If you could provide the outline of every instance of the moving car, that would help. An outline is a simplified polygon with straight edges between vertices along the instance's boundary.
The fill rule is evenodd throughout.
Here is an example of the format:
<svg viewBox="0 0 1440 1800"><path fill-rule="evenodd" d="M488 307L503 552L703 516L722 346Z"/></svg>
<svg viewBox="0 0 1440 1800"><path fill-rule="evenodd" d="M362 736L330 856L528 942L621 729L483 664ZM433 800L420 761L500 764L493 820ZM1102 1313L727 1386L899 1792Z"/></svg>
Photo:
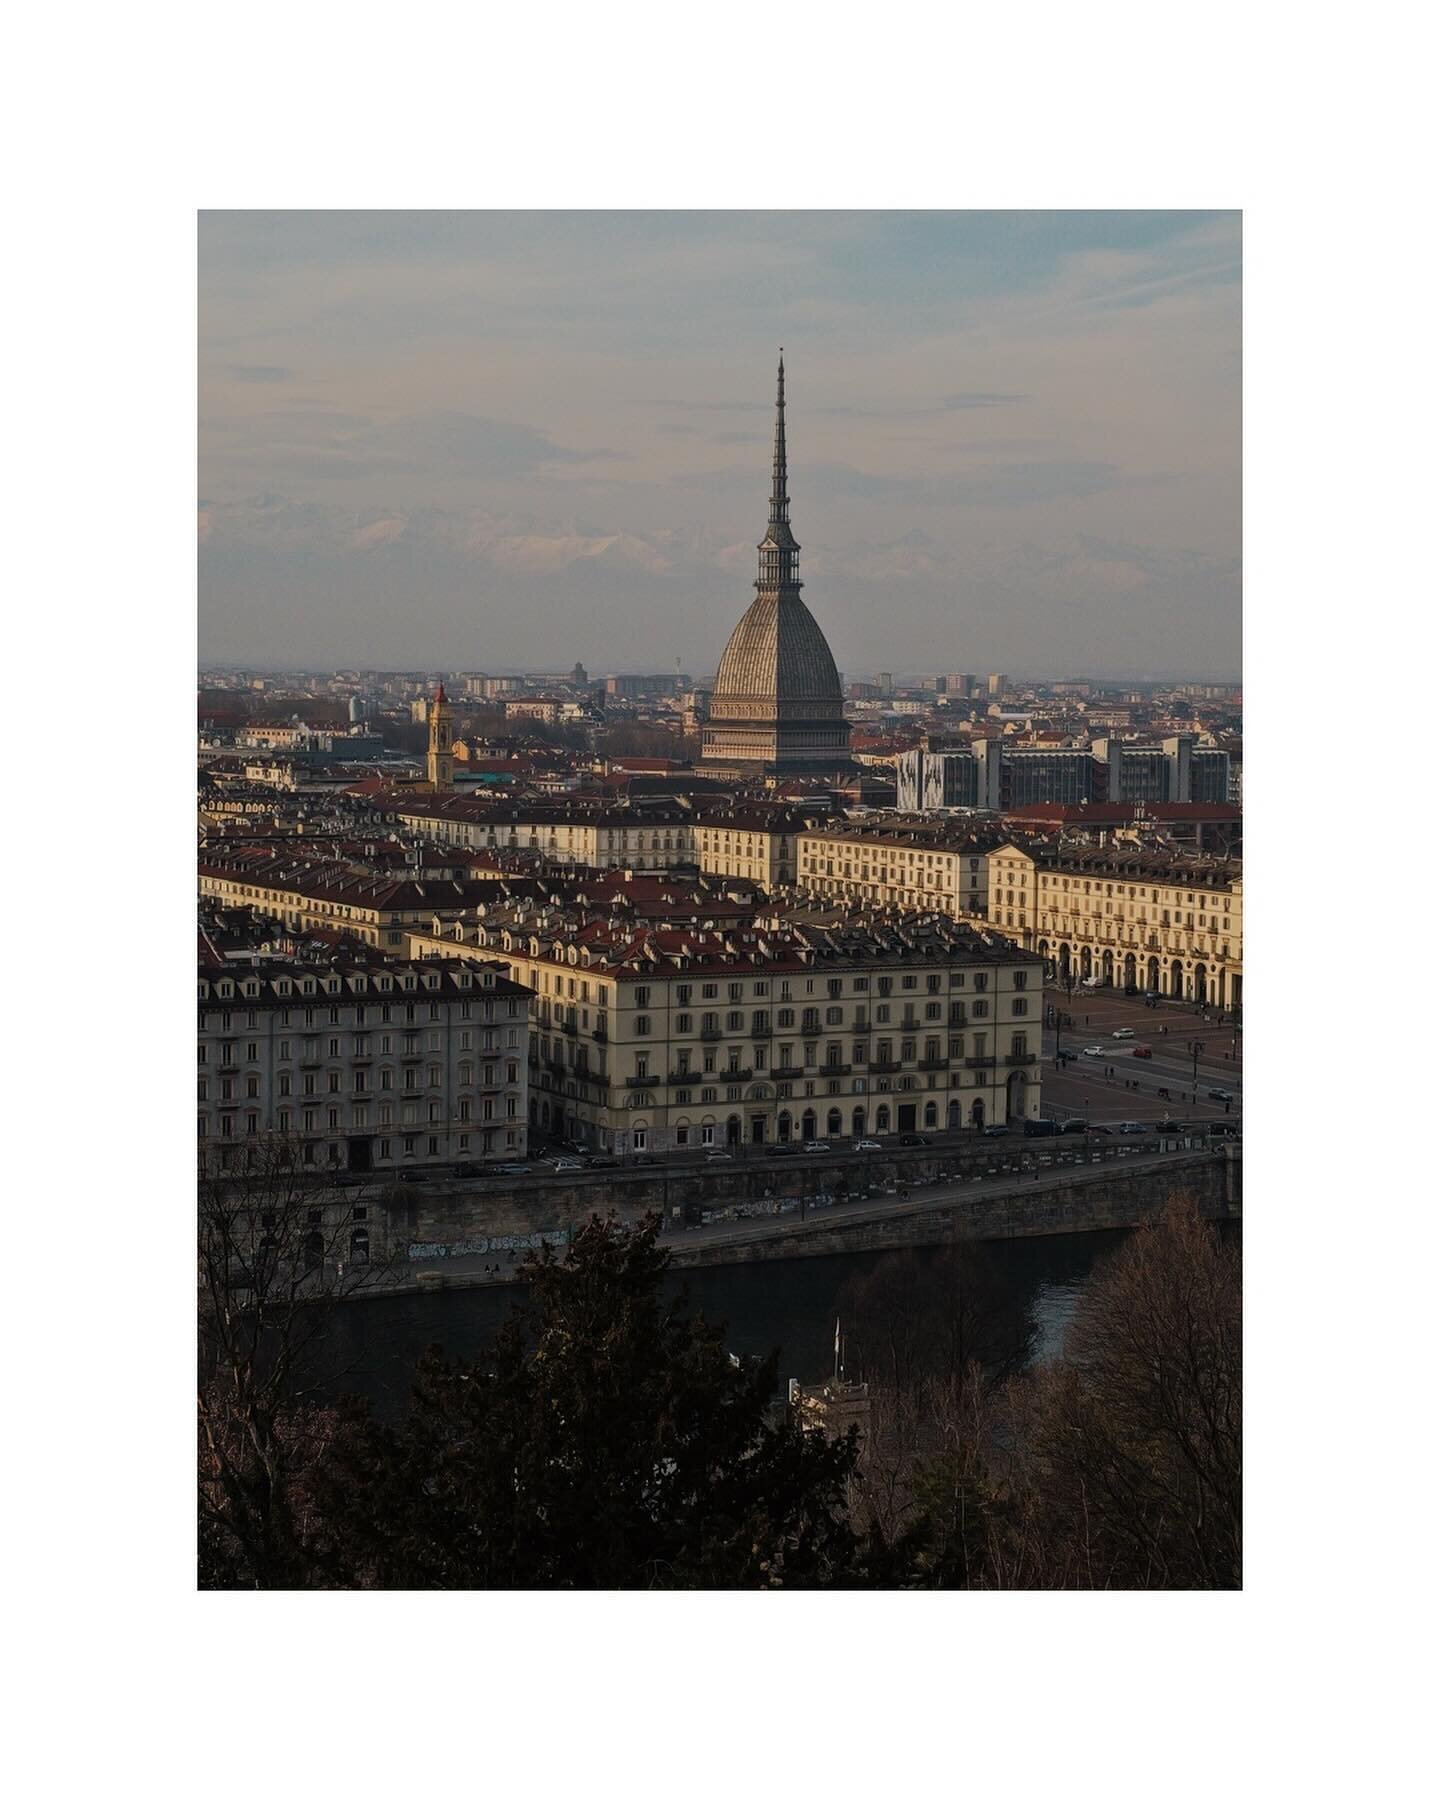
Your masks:
<svg viewBox="0 0 1440 1800"><path fill-rule="evenodd" d="M1144 1134L1146 1130L1145 1124L1135 1121L1126 1121L1120 1123L1117 1128L1118 1132L1125 1135Z"/></svg>
<svg viewBox="0 0 1440 1800"><path fill-rule="evenodd" d="M831 1149L831 1145L827 1142L815 1140L804 1144L803 1149L805 1153L828 1153Z"/></svg>
<svg viewBox="0 0 1440 1800"><path fill-rule="evenodd" d="M1032 1119L1026 1118L1023 1124L1024 1134L1029 1137L1051 1136L1057 1134L1059 1129L1055 1121L1050 1119Z"/></svg>
<svg viewBox="0 0 1440 1800"><path fill-rule="evenodd" d="M1069 1134L1084 1133L1087 1128L1087 1122L1082 1116L1068 1119L1061 1123L1059 1129L1061 1134Z"/></svg>
<svg viewBox="0 0 1440 1800"><path fill-rule="evenodd" d="M1083 1055L1088 1058L1097 1058L1104 1057L1107 1053L1106 1049L1102 1046L1088 1046L1083 1052Z"/></svg>
<svg viewBox="0 0 1440 1800"><path fill-rule="evenodd" d="M929 1140L923 1135L915 1133L905 1133L900 1136L898 1142L903 1147L928 1147Z"/></svg>
<svg viewBox="0 0 1440 1800"><path fill-rule="evenodd" d="M1153 1057L1153 1048L1147 1044L1138 1044L1134 1046L1131 1054L1136 1057L1149 1059Z"/></svg>
<svg viewBox="0 0 1440 1800"><path fill-rule="evenodd" d="M1092 989L1100 987L1103 983L1103 977L1095 975L1082 979L1081 986L1088 989Z"/></svg>
<svg viewBox="0 0 1440 1800"><path fill-rule="evenodd" d="M883 1147L876 1139L863 1139L856 1142L854 1146L856 1151L880 1151Z"/></svg>
<svg viewBox="0 0 1440 1800"><path fill-rule="evenodd" d="M1229 1101L1233 1099L1233 1095L1230 1090L1219 1086L1207 1089L1207 1098L1218 1101Z"/></svg>
<svg viewBox="0 0 1440 1800"><path fill-rule="evenodd" d="M1108 1135L1112 1135L1112 1127L1108 1125L1096 1122L1087 1122L1087 1132L1095 1134Z"/></svg>
<svg viewBox="0 0 1440 1800"><path fill-rule="evenodd" d="M707 1162L722 1161L730 1161L734 1160L732 1156L729 1152L722 1150L711 1150L707 1152L705 1159Z"/></svg>
<svg viewBox="0 0 1440 1800"><path fill-rule="evenodd" d="M1119 1040L1124 1040L1134 1038L1136 1034L1133 1028L1125 1027L1116 1029L1112 1033L1112 1038Z"/></svg>

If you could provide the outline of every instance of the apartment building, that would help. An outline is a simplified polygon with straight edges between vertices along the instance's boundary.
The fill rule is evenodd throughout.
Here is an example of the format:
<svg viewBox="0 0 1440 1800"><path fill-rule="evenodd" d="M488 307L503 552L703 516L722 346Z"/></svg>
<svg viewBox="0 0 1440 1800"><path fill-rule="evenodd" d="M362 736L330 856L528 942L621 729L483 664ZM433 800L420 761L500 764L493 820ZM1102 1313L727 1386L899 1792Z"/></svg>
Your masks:
<svg viewBox="0 0 1440 1800"><path fill-rule="evenodd" d="M922 819L870 824L851 823L811 827L799 836L797 882L802 891L839 901L855 901L867 906L894 906L908 911L933 909L954 918L984 918L989 888L986 859L989 850L1004 840L999 832L980 833Z"/></svg>
<svg viewBox="0 0 1440 1800"><path fill-rule="evenodd" d="M357 872L341 860L324 861L254 846L226 850L207 843L197 864L200 897L255 908L297 930L320 928L339 931L377 949L396 950L406 929L430 922L436 916L456 919L495 896L498 880L406 879Z"/></svg>
<svg viewBox="0 0 1440 1800"><path fill-rule="evenodd" d="M372 957L358 951L323 962L270 958L250 964L201 964L198 971L198 1133L203 1162L217 1169L240 1168L269 1139L297 1142L303 1163L361 1173L513 1158L525 1152L528 1108L528 989L508 979L503 964L471 956L444 964Z"/></svg>
<svg viewBox="0 0 1440 1800"><path fill-rule="evenodd" d="M747 878L769 889L794 886L797 878L797 849L804 822L800 814L787 810L744 807L718 813L707 813L697 817L692 825L693 857L702 873Z"/></svg>
<svg viewBox="0 0 1440 1800"><path fill-rule="evenodd" d="M408 939L413 958L481 955L500 959L532 997L530 1119L535 1127L603 1149L626 1152L832 1140L965 1128L1038 1114L1043 965L1039 957L936 913L812 922L759 909L743 920L616 921L607 910L521 902L471 926L443 924Z"/></svg>
<svg viewBox="0 0 1440 1800"><path fill-rule="evenodd" d="M680 809L591 810L540 803L530 807L519 804L437 796L407 796L386 808L399 824L417 835L470 849L526 851L552 863L604 868L664 869L692 865L695 858L690 815Z"/></svg>
<svg viewBox="0 0 1440 1800"><path fill-rule="evenodd" d="M1228 859L1140 851L1125 845L1099 846L1006 843L989 856L989 925L1045 959L1062 983L1087 980L1204 1002L1230 1011L1241 1008L1243 977L1243 886L1240 862Z"/></svg>

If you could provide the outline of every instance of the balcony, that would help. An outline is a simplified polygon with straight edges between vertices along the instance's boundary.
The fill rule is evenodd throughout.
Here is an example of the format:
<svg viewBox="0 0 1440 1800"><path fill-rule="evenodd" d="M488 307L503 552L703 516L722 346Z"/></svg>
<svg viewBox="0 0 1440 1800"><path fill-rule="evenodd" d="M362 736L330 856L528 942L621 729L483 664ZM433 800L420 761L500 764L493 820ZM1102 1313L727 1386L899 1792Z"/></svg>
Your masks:
<svg viewBox="0 0 1440 1800"><path fill-rule="evenodd" d="M924 1072L937 1072L946 1070L950 1064L950 1059L946 1057L922 1058L918 1063L917 1068Z"/></svg>
<svg viewBox="0 0 1440 1800"><path fill-rule="evenodd" d="M848 1063L827 1063L819 1067L818 1073L828 1077L836 1077L850 1074L852 1065Z"/></svg>
<svg viewBox="0 0 1440 1800"><path fill-rule="evenodd" d="M578 1027L573 1023L561 1022L558 1028L561 1032L570 1037L574 1038L578 1036Z"/></svg>
<svg viewBox="0 0 1440 1800"><path fill-rule="evenodd" d="M879 1074L889 1074L898 1072L901 1067L900 1062L891 1059L877 1058L871 1061L869 1066L872 1073Z"/></svg>
<svg viewBox="0 0 1440 1800"><path fill-rule="evenodd" d="M625 1078L625 1087L632 1089L643 1089L657 1087L660 1083L660 1077L656 1075L633 1075Z"/></svg>
<svg viewBox="0 0 1440 1800"><path fill-rule="evenodd" d="M767 1038L771 1036L772 1028L769 1023L752 1023L749 1034L753 1038Z"/></svg>
<svg viewBox="0 0 1440 1800"><path fill-rule="evenodd" d="M1005 1061L1007 1067L1029 1066L1035 1063L1036 1057L1034 1053L1012 1053L1006 1056Z"/></svg>
<svg viewBox="0 0 1440 1800"><path fill-rule="evenodd" d="M753 1068L748 1066L739 1066L714 1072L715 1078L723 1082L741 1082L748 1081L753 1076Z"/></svg>
<svg viewBox="0 0 1440 1800"><path fill-rule="evenodd" d="M994 1068L997 1060L993 1057L966 1057L964 1061L965 1067L971 1069L981 1069Z"/></svg>
<svg viewBox="0 0 1440 1800"><path fill-rule="evenodd" d="M685 1069L672 1072L665 1078L668 1084L681 1086L698 1084L702 1078L700 1072L692 1069ZM712 1072L706 1079L714 1079Z"/></svg>
<svg viewBox="0 0 1440 1800"><path fill-rule="evenodd" d="M594 1029L592 1035L595 1042L604 1043L608 1042L608 1032L605 1026L601 1025L597 1025Z"/></svg>
<svg viewBox="0 0 1440 1800"><path fill-rule="evenodd" d="M701 1029L699 1036L702 1041L711 1042L720 1041L725 1035L719 1027L707 1027Z"/></svg>

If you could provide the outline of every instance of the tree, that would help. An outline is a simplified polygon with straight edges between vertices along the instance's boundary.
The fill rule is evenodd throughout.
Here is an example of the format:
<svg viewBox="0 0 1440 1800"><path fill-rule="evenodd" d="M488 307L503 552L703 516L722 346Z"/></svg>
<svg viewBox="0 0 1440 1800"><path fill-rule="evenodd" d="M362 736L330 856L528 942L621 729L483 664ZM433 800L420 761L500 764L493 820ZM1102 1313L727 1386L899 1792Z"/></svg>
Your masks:
<svg viewBox="0 0 1440 1800"><path fill-rule="evenodd" d="M1012 1385L1004 1426L1015 1531L1024 1543L1029 1585L1235 1589L1241 1581L1241 1293L1239 1248L1202 1219L1192 1199L1183 1196L1141 1227L1090 1281L1066 1337L1063 1359Z"/></svg>
<svg viewBox="0 0 1440 1800"><path fill-rule="evenodd" d="M562 1261L548 1249L530 1261L528 1300L473 1364L429 1352L421 1364L409 1415L397 1426L377 1423L360 1404L349 1405L310 1485L324 1525L324 1565L338 1583L389 1588L726 1588L827 1586L855 1577L856 1544L844 1514L844 1486L854 1464L854 1442L830 1443L772 1408L778 1358L735 1365L718 1330L661 1293L669 1254L657 1245L657 1218L633 1229L593 1217Z"/></svg>
<svg viewBox="0 0 1440 1800"><path fill-rule="evenodd" d="M850 1279L840 1296L849 1372L870 1384L871 1424L860 1453L854 1507L870 1531L896 1543L948 1490L960 1506L983 1478L988 1396L1007 1378L1026 1366L1033 1349L1034 1323L1027 1309L1017 1305L996 1264L994 1250L983 1244L963 1240L927 1254L912 1251L886 1258L872 1272Z"/></svg>
<svg viewBox="0 0 1440 1800"><path fill-rule="evenodd" d="M316 1377L328 1306L339 1297L381 1277L382 1262L358 1259L352 1240L350 1195L333 1171L306 1164L292 1140L272 1139L229 1150L229 1163L201 1161L198 1202L198 1280L199 1584L207 1588L306 1586L311 1576L302 1472L313 1461L332 1421L306 1400L308 1387Z"/></svg>

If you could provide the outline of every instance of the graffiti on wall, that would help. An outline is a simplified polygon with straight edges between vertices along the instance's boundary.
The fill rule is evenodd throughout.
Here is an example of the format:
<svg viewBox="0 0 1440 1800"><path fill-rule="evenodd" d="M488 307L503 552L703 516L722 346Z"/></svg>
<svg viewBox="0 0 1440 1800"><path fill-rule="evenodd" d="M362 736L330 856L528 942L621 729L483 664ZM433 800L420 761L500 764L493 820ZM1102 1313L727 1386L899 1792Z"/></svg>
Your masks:
<svg viewBox="0 0 1440 1800"><path fill-rule="evenodd" d="M564 1229L526 1234L511 1234L464 1240L451 1243L412 1242L407 1246L410 1260L424 1260L538 1249L544 1244L560 1247L568 1243L569 1235Z"/></svg>

